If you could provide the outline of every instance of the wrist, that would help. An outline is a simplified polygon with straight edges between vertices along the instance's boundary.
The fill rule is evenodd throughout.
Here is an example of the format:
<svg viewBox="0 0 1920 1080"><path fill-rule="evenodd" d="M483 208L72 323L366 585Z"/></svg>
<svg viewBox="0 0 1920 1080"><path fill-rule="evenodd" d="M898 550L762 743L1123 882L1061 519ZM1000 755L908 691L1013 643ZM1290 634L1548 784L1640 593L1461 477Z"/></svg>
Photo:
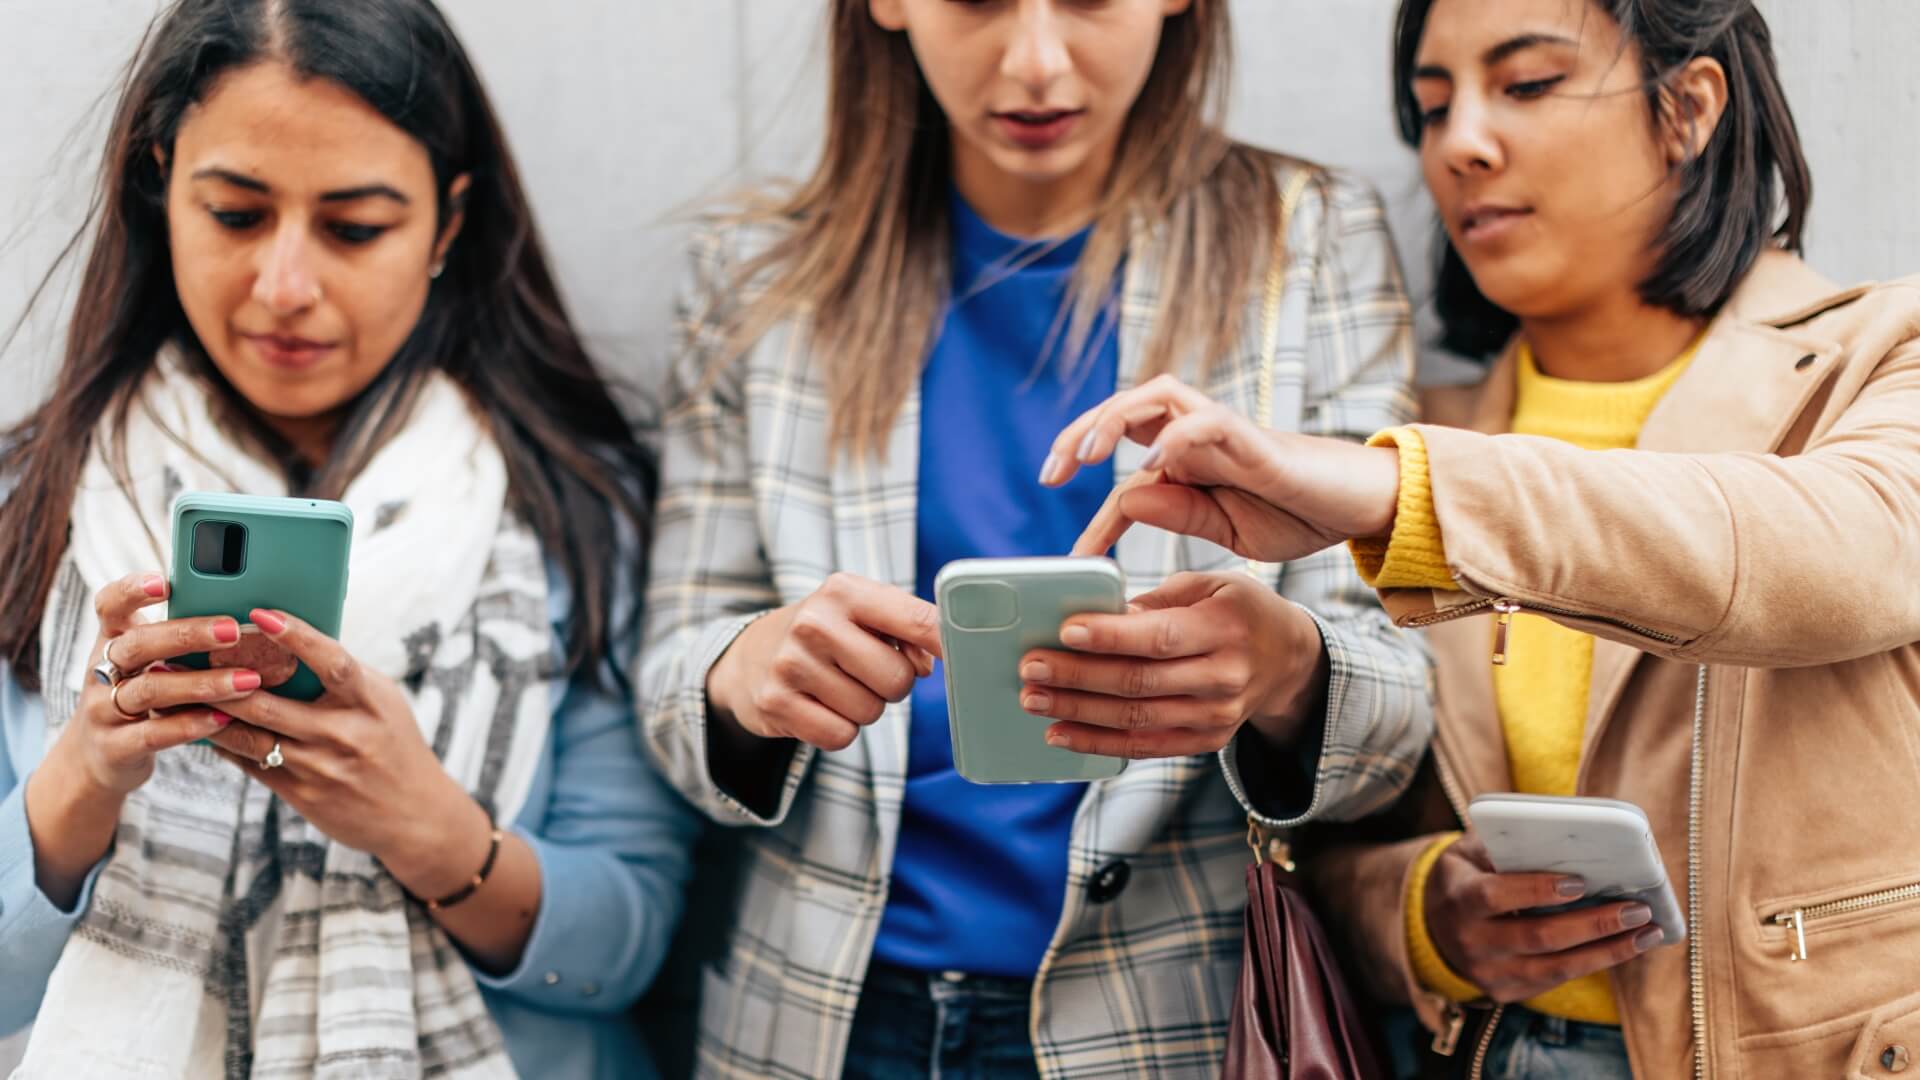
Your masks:
<svg viewBox="0 0 1920 1080"><path fill-rule="evenodd" d="M1282 632L1275 666L1279 674L1275 683L1248 721L1248 725L1274 746L1286 746L1294 742L1309 720L1324 711L1330 671L1330 659L1318 625L1302 608L1276 595L1273 600L1280 605Z"/></svg>
<svg viewBox="0 0 1920 1080"><path fill-rule="evenodd" d="M431 811L414 817L412 827L404 831L388 849L374 854L408 893L423 901L439 900L469 883L486 858L491 842L492 825L486 811L465 791L449 779Z"/></svg>
<svg viewBox="0 0 1920 1080"><path fill-rule="evenodd" d="M95 782L84 765L67 754L50 753L27 778L23 798L29 838L33 850L36 882L44 895L63 911L71 908L89 871L111 851L125 795Z"/></svg>

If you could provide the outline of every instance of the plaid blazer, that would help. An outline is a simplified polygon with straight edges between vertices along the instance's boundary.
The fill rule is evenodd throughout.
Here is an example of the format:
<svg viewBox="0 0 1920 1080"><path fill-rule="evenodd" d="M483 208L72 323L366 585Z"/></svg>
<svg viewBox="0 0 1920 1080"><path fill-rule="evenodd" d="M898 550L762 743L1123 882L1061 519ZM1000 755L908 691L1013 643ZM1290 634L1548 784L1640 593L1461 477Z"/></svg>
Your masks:
<svg viewBox="0 0 1920 1080"><path fill-rule="evenodd" d="M908 705L895 705L845 751L796 753L776 812L761 818L719 788L708 771L705 682L710 667L756 614L803 599L836 570L914 589L919 400L916 392L892 429L886 455L836 461L828 451L826 392L801 319L779 326L715 380L707 368L725 333L732 269L765 238L739 226L708 226L696 236L670 395L640 684L643 739L672 784L720 824L749 827L725 954L702 972L698 1067L704 1076L822 1078L840 1075L855 1009L888 893L908 760ZM1072 828L1067 899L1033 991L1032 1036L1043 1076L1217 1075L1240 961L1248 805L1231 747L1214 756L1135 763L1116 778L1090 784ZM1331 173L1301 200L1291 226L1270 425L1357 438L1410 419L1413 352L1410 309L1379 197L1361 182ZM1272 825L1357 817L1390 802L1408 782L1430 734L1429 663L1418 642L1393 628L1340 549L1273 569L1276 587L1320 621L1333 670L1324 744L1300 771L1299 813ZM1131 595L1181 570L1246 570L1247 563L1208 543L1137 527L1117 547ZM1158 301L1155 236L1144 231L1127 260L1119 326L1120 386L1134 384ZM1215 399L1252 411L1260 368L1260 302L1248 308L1240 344L1204 384ZM1117 897L1087 886L1122 861L1131 874ZM1134 472L1145 450L1128 444L1115 460L1118 479Z"/></svg>

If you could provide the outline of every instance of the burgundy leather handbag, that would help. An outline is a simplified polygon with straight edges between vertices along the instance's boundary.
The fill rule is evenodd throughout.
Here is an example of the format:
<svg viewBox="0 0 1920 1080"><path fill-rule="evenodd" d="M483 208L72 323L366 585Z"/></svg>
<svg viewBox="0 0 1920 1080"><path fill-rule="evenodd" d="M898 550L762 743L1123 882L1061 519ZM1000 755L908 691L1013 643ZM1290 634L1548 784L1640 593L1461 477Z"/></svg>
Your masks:
<svg viewBox="0 0 1920 1080"><path fill-rule="evenodd" d="M1382 1080L1386 1077L1370 1032L1347 987L1325 933L1296 882L1286 843L1267 837L1250 819L1249 836L1256 860L1247 870L1248 893L1242 965L1230 1027L1224 1073L1231 1080Z"/></svg>

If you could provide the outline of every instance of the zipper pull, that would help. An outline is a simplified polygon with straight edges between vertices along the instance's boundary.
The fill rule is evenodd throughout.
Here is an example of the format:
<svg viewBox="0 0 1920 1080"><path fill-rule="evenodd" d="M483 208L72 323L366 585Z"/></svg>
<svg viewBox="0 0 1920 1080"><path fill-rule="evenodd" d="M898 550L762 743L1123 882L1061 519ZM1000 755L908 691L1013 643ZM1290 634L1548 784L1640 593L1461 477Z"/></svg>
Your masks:
<svg viewBox="0 0 1920 1080"><path fill-rule="evenodd" d="M1494 666L1505 666L1508 662L1508 638L1513 615L1522 611L1521 605L1516 601L1509 599L1497 599L1491 605L1496 613L1495 639L1491 661Z"/></svg>
<svg viewBox="0 0 1920 1080"><path fill-rule="evenodd" d="M1433 1053L1442 1057L1452 1057L1456 1052L1463 1033L1466 1021L1466 1014L1460 1005L1449 1001L1441 1013L1446 1026L1435 1034L1431 1047Z"/></svg>
<svg viewBox="0 0 1920 1080"><path fill-rule="evenodd" d="M1797 909L1793 911L1775 915L1772 920L1775 925L1791 927L1795 936L1795 942L1790 958L1795 962L1807 960L1808 956L1804 925L1804 909Z"/></svg>

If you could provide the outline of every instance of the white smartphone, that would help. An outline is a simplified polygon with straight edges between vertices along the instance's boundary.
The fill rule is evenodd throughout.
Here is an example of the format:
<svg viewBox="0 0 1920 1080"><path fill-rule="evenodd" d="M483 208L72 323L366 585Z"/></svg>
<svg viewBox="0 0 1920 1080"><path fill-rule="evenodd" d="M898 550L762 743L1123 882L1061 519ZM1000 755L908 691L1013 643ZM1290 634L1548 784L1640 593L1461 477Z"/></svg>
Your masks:
<svg viewBox="0 0 1920 1080"><path fill-rule="evenodd" d="M935 597L940 616L951 742L956 770L969 781L982 784L1091 781L1117 775L1127 766L1125 759L1079 753L1047 745L1044 733L1053 721L1023 712L1019 699L1022 685L1018 670L1021 658L1032 649L1061 649L1058 633L1065 618L1082 613L1119 613L1125 610L1124 579L1116 563L1107 558L1027 558L958 560L947 565L935 578Z"/></svg>
<svg viewBox="0 0 1920 1080"><path fill-rule="evenodd" d="M1503 873L1551 873L1580 877L1589 889L1579 901L1545 910L1565 910L1618 901L1638 901L1652 908L1653 924L1665 932L1665 945L1684 940L1688 928L1644 811L1629 802L1602 798L1491 793L1472 800L1467 813L1496 870Z"/></svg>

